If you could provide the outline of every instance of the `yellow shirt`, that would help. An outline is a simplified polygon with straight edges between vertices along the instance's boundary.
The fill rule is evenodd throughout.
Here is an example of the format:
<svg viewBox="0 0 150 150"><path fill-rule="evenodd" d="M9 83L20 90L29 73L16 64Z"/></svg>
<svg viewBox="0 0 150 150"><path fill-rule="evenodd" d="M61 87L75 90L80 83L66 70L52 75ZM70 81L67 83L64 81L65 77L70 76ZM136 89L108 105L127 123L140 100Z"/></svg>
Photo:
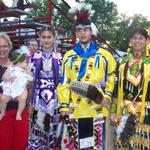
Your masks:
<svg viewBox="0 0 150 150"><path fill-rule="evenodd" d="M64 55L62 67L62 83L59 84L57 88L58 99L60 103L61 106L60 111L69 111L70 106L71 107L73 108L73 117L76 118L84 118L95 117L99 113L95 110L100 108L101 110L102 106L92 102L89 104L86 98L81 97L81 99L79 103L77 103L78 95L72 92L68 89L70 81L77 81L78 79L78 75L82 59L80 56L78 56L74 50L70 50ZM111 101L111 95L113 91L114 85L115 72L116 62L111 54L107 51L101 48L99 48L94 56L91 57L87 59L86 73L85 74L81 79L80 81L83 82L87 82L91 84L97 84L103 82L101 81L106 81L105 89L103 92L104 97L105 97ZM106 116L107 114L107 109L103 108L103 115ZM88 66L92 65L91 69L89 69L90 67ZM102 90L103 89L99 88L101 92ZM88 79L86 78L89 77Z"/></svg>

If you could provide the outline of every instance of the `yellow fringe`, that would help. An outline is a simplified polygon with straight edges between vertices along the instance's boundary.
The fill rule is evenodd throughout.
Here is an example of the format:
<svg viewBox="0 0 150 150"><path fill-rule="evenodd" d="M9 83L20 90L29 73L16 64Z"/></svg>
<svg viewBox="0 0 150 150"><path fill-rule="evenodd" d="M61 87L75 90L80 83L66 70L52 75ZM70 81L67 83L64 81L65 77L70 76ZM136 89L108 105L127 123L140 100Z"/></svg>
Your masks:
<svg viewBox="0 0 150 150"><path fill-rule="evenodd" d="M127 52L127 53L131 52L131 47L128 47Z"/></svg>
<svg viewBox="0 0 150 150"><path fill-rule="evenodd" d="M136 127L138 130L148 133L150 133L150 125L145 124L141 123L138 123Z"/></svg>
<svg viewBox="0 0 150 150"><path fill-rule="evenodd" d="M150 43L148 43L146 47L146 57L150 56Z"/></svg>
<svg viewBox="0 0 150 150"><path fill-rule="evenodd" d="M150 66L150 64L144 64L144 83L143 87L142 102L141 113L140 118L140 122L143 122L144 121L145 111L145 102L147 91L150 74L150 70L149 72Z"/></svg>
<svg viewBox="0 0 150 150"><path fill-rule="evenodd" d="M117 108L117 116L118 118L121 114L122 109L123 105L123 86L124 74L124 70L125 64L121 64L119 72L119 80L120 78L118 85L118 93Z"/></svg>
<svg viewBox="0 0 150 150"><path fill-rule="evenodd" d="M141 111L140 118L140 122L143 122L144 121L145 113L145 103L147 91L149 79L150 77L150 71L148 71L150 67L150 64L144 64L144 82L143 89L142 100ZM121 64L120 66L119 75L119 80L120 78L118 85L118 94L117 109L117 116L118 118L121 114L123 106L123 86L124 74L124 70L125 64Z"/></svg>
<svg viewBox="0 0 150 150"><path fill-rule="evenodd" d="M133 142L134 146L133 148L136 147L140 148L139 147L139 146L143 146L148 148L149 150L150 148L150 143L149 136L150 130L150 126L145 124L139 123L138 123L136 127L136 131L135 135L134 135L130 138L129 143L132 144ZM143 133L145 132L145 134L148 134L148 137L144 137L143 135L143 138L141 133ZM139 135L138 136L139 133L141 134Z"/></svg>

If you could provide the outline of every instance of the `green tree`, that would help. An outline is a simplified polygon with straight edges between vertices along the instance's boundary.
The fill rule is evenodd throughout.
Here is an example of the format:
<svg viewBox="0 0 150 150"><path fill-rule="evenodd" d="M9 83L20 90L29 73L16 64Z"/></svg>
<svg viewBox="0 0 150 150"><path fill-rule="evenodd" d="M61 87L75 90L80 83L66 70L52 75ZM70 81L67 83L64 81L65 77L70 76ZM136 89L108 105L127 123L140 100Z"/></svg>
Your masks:
<svg viewBox="0 0 150 150"><path fill-rule="evenodd" d="M141 15L142 14L137 14L132 17L129 17L124 14L121 14L121 16L116 25L116 28L114 34L114 39L112 43L114 47L123 51L126 51L129 45L130 34L133 30L134 29L138 27L142 27L146 29L149 29L150 25L150 21L147 19L148 18Z"/></svg>
<svg viewBox="0 0 150 150"><path fill-rule="evenodd" d="M39 7L35 9L36 8L34 8L30 10L30 14L27 16L30 18L42 16L47 16L48 14L48 0L33 0L31 1L37 4L38 4Z"/></svg>
<svg viewBox="0 0 150 150"><path fill-rule="evenodd" d="M52 24L54 28L62 27L66 29L66 31L68 34L68 36L71 36L72 35L72 31L73 27L72 23L63 16L57 9L53 7L52 16ZM31 1L39 5L40 7L36 9L31 9L30 11L30 15L27 16L30 18L42 16L48 16L48 0L33 0ZM57 6L67 15L68 15L68 11L69 9L65 4L60 1L52 0L53 3ZM73 20L73 17L72 18Z"/></svg>
<svg viewBox="0 0 150 150"><path fill-rule="evenodd" d="M60 27L61 27L65 28L67 33L68 37L71 37L72 35L73 27L73 23L71 22L63 16L60 12L55 9L55 12L57 13L53 13L53 26L57 28ZM69 9L64 3L61 2L56 4L60 9L61 7L61 9L64 13L65 14L73 21L73 16L69 15L68 14Z"/></svg>
<svg viewBox="0 0 150 150"><path fill-rule="evenodd" d="M115 30L113 30L117 21L117 16L118 12L114 3L106 0L83 0L83 2L88 3L92 5L92 8L95 12L94 16L92 17L92 21L96 24L99 30L99 31L104 38L110 41L114 40L113 39L113 34L111 33ZM73 26L73 25L60 14L61 13L57 11L53 11L53 26L58 27L58 26L62 26L66 28L66 32L68 32L70 36ZM47 0L31 0L34 2L40 5L40 8L35 10L36 9L32 9L31 11L32 17L35 16L46 16L48 13L48 4ZM64 4L60 2L56 2L55 0L52 1L56 4L57 4L58 7L62 9L65 14L68 14L68 7ZM69 15L67 15L73 19L73 16Z"/></svg>
<svg viewBox="0 0 150 150"><path fill-rule="evenodd" d="M110 42L113 41L114 37L113 39L113 34L115 26L118 20L118 13L117 9L116 4L107 0L82 0L83 2L88 3L92 5L92 8L95 12L91 19L92 19L92 20L96 25L99 31L99 32L103 38Z"/></svg>
<svg viewBox="0 0 150 150"><path fill-rule="evenodd" d="M150 21L145 17L139 14L135 15L132 17L128 17L128 16L124 14L118 15L118 11L116 6L114 3L107 0L80 0L80 2L83 2L88 3L92 5L92 8L95 12L93 16L92 17L92 21L95 23L98 28L99 32L104 39L110 42L113 48L125 51L127 50L129 43L129 36L132 30L136 27L143 27L147 29L148 29L150 25ZM70 38L72 35L73 25L58 11L55 10L57 9L53 9L52 25L56 28L61 27L65 28L67 34ZM40 8L36 9L31 9L31 13L30 17L41 16L47 16L48 14L48 0L31 0L34 2L40 5ZM53 0L53 3L57 5L61 10L71 18L73 19L73 16L71 16L68 13L69 8L64 4L59 1Z"/></svg>

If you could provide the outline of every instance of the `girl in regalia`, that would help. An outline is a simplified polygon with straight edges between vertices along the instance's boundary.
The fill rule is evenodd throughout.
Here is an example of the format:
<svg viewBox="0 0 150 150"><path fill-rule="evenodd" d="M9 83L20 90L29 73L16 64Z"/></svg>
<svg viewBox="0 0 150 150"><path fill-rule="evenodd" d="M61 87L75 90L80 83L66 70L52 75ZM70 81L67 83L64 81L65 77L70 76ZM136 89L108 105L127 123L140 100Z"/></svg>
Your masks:
<svg viewBox="0 0 150 150"><path fill-rule="evenodd" d="M59 82L59 69L61 61L61 54L56 52L56 49L54 45L55 37L55 33L53 29L48 27L42 29L39 33L41 48L41 50L39 50L35 53L31 59L32 65L31 69L33 72L35 77L33 87L32 97L33 117L32 132L30 138L29 136L28 149L34 150L34 149L38 150L45 149L54 149L55 147L55 134L56 122L57 114L56 114L58 106L56 94L56 88Z"/></svg>

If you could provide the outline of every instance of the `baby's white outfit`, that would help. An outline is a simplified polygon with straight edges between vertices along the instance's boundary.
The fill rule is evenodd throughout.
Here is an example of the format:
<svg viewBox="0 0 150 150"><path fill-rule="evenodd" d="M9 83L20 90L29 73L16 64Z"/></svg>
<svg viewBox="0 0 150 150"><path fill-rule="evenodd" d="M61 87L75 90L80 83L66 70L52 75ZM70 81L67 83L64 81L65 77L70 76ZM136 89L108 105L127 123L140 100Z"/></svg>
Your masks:
<svg viewBox="0 0 150 150"><path fill-rule="evenodd" d="M10 70L8 70L12 76L17 77L12 81L2 81L1 84L0 84L3 90L3 94L8 96L12 96L10 97L14 98L21 95L26 88L28 81L32 81L33 79L33 77L26 73L24 71L21 67L15 66L11 66L7 68Z"/></svg>

